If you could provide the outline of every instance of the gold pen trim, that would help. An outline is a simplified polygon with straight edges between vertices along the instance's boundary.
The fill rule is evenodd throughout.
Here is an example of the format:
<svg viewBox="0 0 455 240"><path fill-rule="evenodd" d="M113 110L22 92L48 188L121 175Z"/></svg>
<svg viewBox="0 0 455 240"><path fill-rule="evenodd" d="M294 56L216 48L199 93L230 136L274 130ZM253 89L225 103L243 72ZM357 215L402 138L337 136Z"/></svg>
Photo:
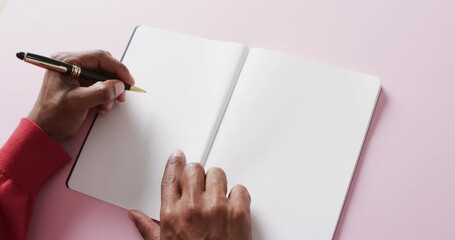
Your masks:
<svg viewBox="0 0 455 240"><path fill-rule="evenodd" d="M77 78L79 77L81 73L81 69L80 67L76 65L72 65L72 67L71 76Z"/></svg>
<svg viewBox="0 0 455 240"><path fill-rule="evenodd" d="M23 61L39 66L47 69L52 70L63 73L67 73L68 69L67 68L63 66L57 65L52 64L33 59L27 57L27 53L25 53Z"/></svg>

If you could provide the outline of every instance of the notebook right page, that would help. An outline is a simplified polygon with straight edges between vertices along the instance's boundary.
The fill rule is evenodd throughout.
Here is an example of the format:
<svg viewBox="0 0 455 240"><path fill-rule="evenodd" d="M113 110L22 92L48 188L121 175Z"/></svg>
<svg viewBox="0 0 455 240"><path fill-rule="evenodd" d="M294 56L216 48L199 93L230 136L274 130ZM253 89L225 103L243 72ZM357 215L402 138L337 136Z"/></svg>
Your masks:
<svg viewBox="0 0 455 240"><path fill-rule="evenodd" d="M207 169L213 166L222 167L227 174L229 185L240 184L247 186L252 198L253 239L267 240L284 239L332 239L350 183L368 128L380 90L380 84L378 78L348 71L270 51L251 48L226 112L205 165Z"/></svg>

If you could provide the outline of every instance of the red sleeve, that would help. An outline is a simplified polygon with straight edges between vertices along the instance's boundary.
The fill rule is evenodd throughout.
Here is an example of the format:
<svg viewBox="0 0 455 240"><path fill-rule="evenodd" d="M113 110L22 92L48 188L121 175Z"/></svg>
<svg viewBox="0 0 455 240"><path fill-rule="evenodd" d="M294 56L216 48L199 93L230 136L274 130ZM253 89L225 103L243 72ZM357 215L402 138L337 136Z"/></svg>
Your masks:
<svg viewBox="0 0 455 240"><path fill-rule="evenodd" d="M50 137L36 124L30 120L24 118L6 143L0 150L0 239L21 240L26 239L27 227L30 218L35 197L43 184L61 167L70 160L70 157L62 147Z"/></svg>

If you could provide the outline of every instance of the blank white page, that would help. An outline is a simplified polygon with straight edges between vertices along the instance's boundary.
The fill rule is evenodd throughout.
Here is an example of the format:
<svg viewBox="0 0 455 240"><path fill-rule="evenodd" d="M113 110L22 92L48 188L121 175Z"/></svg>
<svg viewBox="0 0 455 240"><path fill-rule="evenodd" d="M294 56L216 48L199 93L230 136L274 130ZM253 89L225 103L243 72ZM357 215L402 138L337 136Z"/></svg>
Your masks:
<svg viewBox="0 0 455 240"><path fill-rule="evenodd" d="M136 30L123 59L136 81L136 85L148 91L144 93L127 92L126 103L117 104L106 116L98 116L90 132L68 182L70 188L127 209L139 209L159 220L160 200L160 184L165 164L169 156L175 149L180 148L186 153L188 162L203 161L206 156L247 53L246 47L242 45L204 39L166 31L150 27L140 26Z"/></svg>
<svg viewBox="0 0 455 240"><path fill-rule="evenodd" d="M380 90L379 80L375 77L359 74L277 53L253 48L249 53L221 125L207 159L206 167L218 166L226 170L229 185L242 184L248 188L252 198L252 213L254 238L263 240L294 239L328 240L332 238L376 103Z"/></svg>

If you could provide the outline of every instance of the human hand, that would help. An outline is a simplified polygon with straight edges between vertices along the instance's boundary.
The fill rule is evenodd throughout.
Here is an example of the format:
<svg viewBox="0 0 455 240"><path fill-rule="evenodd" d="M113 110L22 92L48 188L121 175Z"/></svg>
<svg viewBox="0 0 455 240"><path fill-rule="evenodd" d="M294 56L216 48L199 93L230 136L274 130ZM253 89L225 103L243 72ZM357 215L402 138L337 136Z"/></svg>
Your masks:
<svg viewBox="0 0 455 240"><path fill-rule="evenodd" d="M161 210L160 215L161 221L159 225L143 213L133 210L129 213L140 233L147 240L170 239L198 240L203 239L232 240L252 240L250 212L250 195L245 187L238 185L233 187L228 197L226 197L227 189L227 180L224 171L219 168L210 168L206 175L203 168L200 164L194 163L186 164L183 152L178 150L168 160L162 180L161 191Z"/></svg>
<svg viewBox="0 0 455 240"><path fill-rule="evenodd" d="M125 65L112 57L111 54L105 51L98 50L96 51L90 51L71 53L57 53L52 56L54 59L69 63L74 64L86 69L102 73L113 78L109 80L94 83L83 79L77 79L52 71L46 71L40 93L36 102L28 117L36 123L48 134L55 140L59 142L64 140L78 132L88 113L89 109L96 107L99 114L103 114L111 109L115 100L121 102L125 101L124 82L134 86L134 81Z"/></svg>

